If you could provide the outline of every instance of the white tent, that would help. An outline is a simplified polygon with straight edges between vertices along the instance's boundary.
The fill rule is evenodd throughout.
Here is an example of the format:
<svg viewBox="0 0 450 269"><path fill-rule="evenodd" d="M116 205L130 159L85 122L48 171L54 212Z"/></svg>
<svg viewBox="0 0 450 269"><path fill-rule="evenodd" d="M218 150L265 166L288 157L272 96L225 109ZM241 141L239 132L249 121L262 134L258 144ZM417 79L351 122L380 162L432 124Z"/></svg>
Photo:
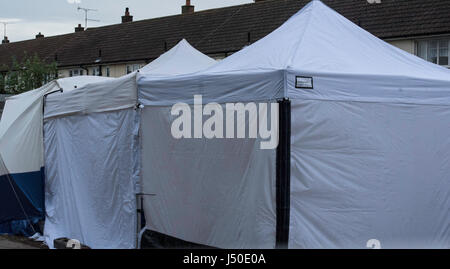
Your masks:
<svg viewBox="0 0 450 269"><path fill-rule="evenodd" d="M446 123L450 121L450 71L409 54L382 41L359 27L318 1L313 1L271 34L206 71L188 75L160 78L138 75L139 100L144 106L142 117L142 176L143 192L155 195L146 197L145 206L147 229L189 242L224 248L271 248L288 244L290 248L365 248L370 239L379 240L383 248L450 248L450 127ZM255 102L280 102L280 147L276 150L260 150L258 140L174 139L171 134L171 106L179 102L193 104L193 95L202 95L204 103Z"/></svg>
<svg viewBox="0 0 450 269"><path fill-rule="evenodd" d="M105 80L105 78L85 76L55 80L38 89L14 96L7 99L0 124L0 158L4 160L5 170L0 173L1 177L7 176L11 181L6 179L0 180L0 187L2 195L2 205L0 217L0 226L5 225L7 230L0 228L0 232L11 232L24 233L29 222L34 223L44 217L44 207L43 190L44 180L43 169L44 165L42 115L44 96L53 92L63 90L69 90L91 83Z"/></svg>
<svg viewBox="0 0 450 269"><path fill-rule="evenodd" d="M54 238L66 237L76 239L93 248L135 248L137 232L136 214L136 195L139 191L139 121L136 79L136 72L123 77L88 85L71 92L49 95L46 100L45 113L46 198L46 210L45 235L47 244L52 247ZM195 72L207 68L217 62L194 49L186 40L182 40L179 44L139 71L149 76L164 76Z"/></svg>

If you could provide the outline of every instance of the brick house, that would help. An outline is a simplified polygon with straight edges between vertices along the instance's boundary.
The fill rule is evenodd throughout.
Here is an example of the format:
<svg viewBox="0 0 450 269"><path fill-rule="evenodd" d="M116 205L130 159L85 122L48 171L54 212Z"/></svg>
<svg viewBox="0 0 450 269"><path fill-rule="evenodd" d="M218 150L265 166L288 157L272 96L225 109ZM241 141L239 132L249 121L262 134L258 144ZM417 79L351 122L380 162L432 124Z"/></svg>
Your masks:
<svg viewBox="0 0 450 269"><path fill-rule="evenodd" d="M128 8L122 18L122 23L102 27L83 29L79 24L74 33L50 37L45 37L40 33L32 40L10 43L6 39L0 47L0 72L6 72L13 55L19 60L24 57L25 53L29 55L36 54L47 62L57 61L60 77L83 75L93 75L119 77L139 68L153 60L176 44L181 38L186 38L191 44L204 53L216 59L222 59L265 36L282 24L291 16L307 4L310 0L256 0L254 3L195 12L194 6L188 0L180 15L170 16L139 21L134 21ZM382 0L382 4L370 4L365 0L323 0L323 2L366 30L397 47L442 66L450 67L448 59L450 43L450 2L441 0Z"/></svg>

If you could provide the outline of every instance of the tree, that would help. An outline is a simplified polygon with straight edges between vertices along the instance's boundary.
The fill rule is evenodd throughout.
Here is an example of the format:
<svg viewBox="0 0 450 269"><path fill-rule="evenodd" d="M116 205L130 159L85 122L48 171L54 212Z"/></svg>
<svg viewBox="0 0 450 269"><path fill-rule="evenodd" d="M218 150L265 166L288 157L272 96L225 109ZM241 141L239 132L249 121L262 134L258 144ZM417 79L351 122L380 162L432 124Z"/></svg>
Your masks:
<svg viewBox="0 0 450 269"><path fill-rule="evenodd" d="M6 93L5 88L5 79L6 79L4 74L0 73L0 94L4 94Z"/></svg>
<svg viewBox="0 0 450 269"><path fill-rule="evenodd" d="M57 77L57 67L56 63L47 64L43 61L36 55L30 57L25 56L21 63L17 61L17 60L13 58L13 63L11 69L6 73L5 87L4 85L5 92L12 94L17 94L25 92L34 89L38 88L49 82Z"/></svg>
<svg viewBox="0 0 450 269"><path fill-rule="evenodd" d="M6 78L6 74L5 72L1 72L0 75L0 94L6 94L5 88L6 84L5 86ZM0 66L0 70L7 70L7 67L3 64L1 65Z"/></svg>

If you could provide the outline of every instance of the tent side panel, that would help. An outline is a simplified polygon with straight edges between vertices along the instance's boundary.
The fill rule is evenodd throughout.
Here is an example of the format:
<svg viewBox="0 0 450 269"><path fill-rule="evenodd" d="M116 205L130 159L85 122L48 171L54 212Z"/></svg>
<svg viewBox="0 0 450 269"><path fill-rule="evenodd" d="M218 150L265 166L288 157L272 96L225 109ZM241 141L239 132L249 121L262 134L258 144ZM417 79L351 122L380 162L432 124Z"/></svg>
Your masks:
<svg viewBox="0 0 450 269"><path fill-rule="evenodd" d="M44 218L44 181L42 133L42 96L45 91L51 88L51 84L39 89L25 93L7 100L2 118L1 126L0 151L1 158L0 181L0 189L2 202L0 206L0 233L21 234L31 236L36 232L40 232L36 224Z"/></svg>
<svg viewBox="0 0 450 269"><path fill-rule="evenodd" d="M221 248L274 248L276 235L276 204L275 200L276 168L276 150L260 150L259 139L174 139L171 133L171 126L176 117L171 116L171 107L144 107L142 117L142 185L145 196L144 208L148 230L160 233L192 243Z"/></svg>
<svg viewBox="0 0 450 269"><path fill-rule="evenodd" d="M292 102L292 162L291 221L290 248L366 248L367 242L372 239L380 240L382 248L450 248L450 154L450 106L355 102L302 100L298 99Z"/></svg>
<svg viewBox="0 0 450 269"><path fill-rule="evenodd" d="M15 174L11 174L10 177L12 178L19 188L26 196L35 209L39 212L42 217L44 216L45 206L44 190L45 180L45 169L41 167L40 171L25 173Z"/></svg>
<svg viewBox="0 0 450 269"><path fill-rule="evenodd" d="M93 248L119 249L136 248L136 207L135 184L134 180L137 154L135 141L137 134L136 122L137 113L133 108L114 112L79 115L49 120L45 124L46 182L46 212L45 235L47 243L52 247L54 239L64 237L75 239Z"/></svg>
<svg viewBox="0 0 450 269"><path fill-rule="evenodd" d="M44 219L43 206L41 205L36 206L29 198L17 183L12 175L5 174L0 177L0 234L6 233L7 234L20 234L28 236L32 236L34 233L33 229L37 230L37 224L39 221ZM31 173L27 178L33 182L38 180L41 176L37 180L33 175L35 173ZM43 184L41 184L41 187L35 191L43 194ZM32 228L30 224L36 226ZM26 177L26 175L22 175L22 177ZM39 181L43 183L43 179Z"/></svg>

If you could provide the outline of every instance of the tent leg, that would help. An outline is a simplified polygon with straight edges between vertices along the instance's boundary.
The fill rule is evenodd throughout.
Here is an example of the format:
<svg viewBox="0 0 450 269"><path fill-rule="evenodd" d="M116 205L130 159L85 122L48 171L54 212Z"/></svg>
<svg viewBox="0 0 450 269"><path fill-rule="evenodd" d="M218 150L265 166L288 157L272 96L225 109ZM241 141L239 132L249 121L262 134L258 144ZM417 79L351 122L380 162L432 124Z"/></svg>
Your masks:
<svg viewBox="0 0 450 269"><path fill-rule="evenodd" d="M289 240L290 212L290 159L291 155L290 151L291 141L291 101L287 98L282 100L278 101L279 107L279 144L277 149L276 170L276 212L277 216L276 227L276 248L281 249L287 249Z"/></svg>
<svg viewBox="0 0 450 269"><path fill-rule="evenodd" d="M136 249L140 249L139 242L139 236L141 231L143 227L142 223L143 213L143 198L141 194L136 194L136 237Z"/></svg>

